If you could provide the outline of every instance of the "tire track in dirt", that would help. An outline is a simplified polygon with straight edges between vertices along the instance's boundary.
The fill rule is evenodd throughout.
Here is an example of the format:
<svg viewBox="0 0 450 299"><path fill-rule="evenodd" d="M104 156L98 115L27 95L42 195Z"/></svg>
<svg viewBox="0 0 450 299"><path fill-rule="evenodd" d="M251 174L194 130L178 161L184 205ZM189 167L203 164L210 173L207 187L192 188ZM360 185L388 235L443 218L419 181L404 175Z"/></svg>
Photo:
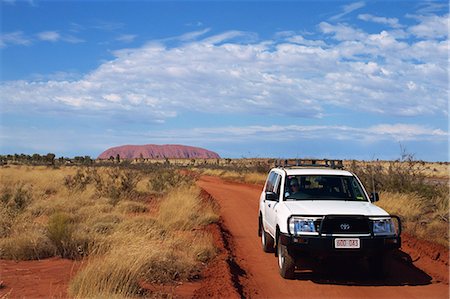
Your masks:
<svg viewBox="0 0 450 299"><path fill-rule="evenodd" d="M368 275L364 265L355 264L350 266L336 261L330 262L324 272L319 273L308 271L298 272L295 280L284 280L279 275L275 257L262 251L257 231L258 204L261 187L239 183L227 182L215 177L202 176L197 184L213 197L219 205L225 234L231 234L228 247L241 272L234 272L233 279L243 288L238 293L244 298L296 298L300 297L313 298L428 298L449 298L448 284L438 282L425 272L415 267L407 253L400 251L397 259L393 261L393 275L383 280L374 280ZM448 278L448 274L446 270L442 275Z"/></svg>

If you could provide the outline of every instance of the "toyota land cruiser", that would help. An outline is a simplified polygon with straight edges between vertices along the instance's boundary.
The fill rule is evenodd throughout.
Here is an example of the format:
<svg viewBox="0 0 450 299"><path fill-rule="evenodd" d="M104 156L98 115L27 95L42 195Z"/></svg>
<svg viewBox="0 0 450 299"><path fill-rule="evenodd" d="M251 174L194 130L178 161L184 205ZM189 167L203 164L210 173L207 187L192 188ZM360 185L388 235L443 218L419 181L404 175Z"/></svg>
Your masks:
<svg viewBox="0 0 450 299"><path fill-rule="evenodd" d="M371 270L376 276L384 276L388 274L389 268L388 262L390 253L401 246L401 225L399 217L390 214L372 203L379 199L378 194L374 192L368 194L361 182L355 174L344 170L342 160L296 160L293 166L285 161L285 165L273 168L269 173L264 187L260 197L259 214L259 226L258 233L261 238L262 248L265 252L274 252L278 259L279 274L284 278L290 279L294 277L296 267L299 261L305 258L323 258L333 256L343 256L348 255L366 258Z"/></svg>

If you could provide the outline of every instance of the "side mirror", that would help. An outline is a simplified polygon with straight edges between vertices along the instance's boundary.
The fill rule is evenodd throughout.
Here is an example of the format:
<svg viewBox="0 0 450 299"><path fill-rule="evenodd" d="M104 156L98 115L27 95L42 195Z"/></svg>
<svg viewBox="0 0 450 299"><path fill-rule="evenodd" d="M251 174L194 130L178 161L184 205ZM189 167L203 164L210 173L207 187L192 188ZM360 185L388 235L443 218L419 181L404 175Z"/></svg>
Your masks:
<svg viewBox="0 0 450 299"><path fill-rule="evenodd" d="M373 192L371 193L370 194L370 201L373 202L379 201L379 194L377 192Z"/></svg>
<svg viewBox="0 0 450 299"><path fill-rule="evenodd" d="M278 194L277 194L273 192L266 192L265 199L269 201L278 201L278 196L279 198Z"/></svg>

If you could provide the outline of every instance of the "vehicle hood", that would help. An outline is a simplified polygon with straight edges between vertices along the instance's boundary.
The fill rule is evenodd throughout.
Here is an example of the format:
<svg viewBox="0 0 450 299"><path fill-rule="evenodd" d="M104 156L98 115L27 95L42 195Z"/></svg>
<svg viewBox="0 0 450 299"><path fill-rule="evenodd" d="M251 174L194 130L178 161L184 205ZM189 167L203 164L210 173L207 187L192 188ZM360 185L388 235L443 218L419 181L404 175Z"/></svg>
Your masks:
<svg viewBox="0 0 450 299"><path fill-rule="evenodd" d="M300 201L286 201L285 204L288 210L290 210L291 214L304 215L354 215L377 216L389 215L388 213L379 207L369 202L364 202L328 200L302 200Z"/></svg>

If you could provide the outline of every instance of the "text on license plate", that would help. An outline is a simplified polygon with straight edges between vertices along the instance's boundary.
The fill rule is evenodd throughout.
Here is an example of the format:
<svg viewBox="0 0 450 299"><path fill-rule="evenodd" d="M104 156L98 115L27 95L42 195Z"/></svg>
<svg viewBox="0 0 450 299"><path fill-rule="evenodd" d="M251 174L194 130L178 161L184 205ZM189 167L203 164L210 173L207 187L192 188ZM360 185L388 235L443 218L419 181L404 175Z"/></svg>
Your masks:
<svg viewBox="0 0 450 299"><path fill-rule="evenodd" d="M343 239L341 238L337 238L334 240L335 246L335 248L343 248L341 249L350 248L360 248L360 240L357 238L347 238Z"/></svg>

